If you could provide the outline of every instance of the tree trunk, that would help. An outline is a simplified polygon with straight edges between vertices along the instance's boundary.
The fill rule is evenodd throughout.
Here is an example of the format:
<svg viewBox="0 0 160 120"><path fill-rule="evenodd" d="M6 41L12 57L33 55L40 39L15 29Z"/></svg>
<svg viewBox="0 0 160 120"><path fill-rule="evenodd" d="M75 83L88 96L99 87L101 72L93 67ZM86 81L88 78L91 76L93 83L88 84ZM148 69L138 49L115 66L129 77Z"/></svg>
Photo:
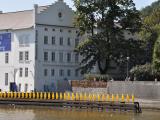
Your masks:
<svg viewBox="0 0 160 120"><path fill-rule="evenodd" d="M106 61L102 61L98 60L98 67L101 75L102 74L106 74L106 73L108 69L109 64L109 60L107 59L104 60Z"/></svg>

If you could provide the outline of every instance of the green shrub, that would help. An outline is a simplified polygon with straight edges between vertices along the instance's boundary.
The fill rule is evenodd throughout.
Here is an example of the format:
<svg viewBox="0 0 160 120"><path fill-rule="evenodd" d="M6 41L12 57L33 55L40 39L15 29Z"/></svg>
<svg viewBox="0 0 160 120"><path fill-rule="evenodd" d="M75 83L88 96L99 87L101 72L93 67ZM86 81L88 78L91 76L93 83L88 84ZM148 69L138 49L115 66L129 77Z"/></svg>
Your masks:
<svg viewBox="0 0 160 120"><path fill-rule="evenodd" d="M155 70L154 67L150 64L146 64L144 65L139 65L134 67L130 70L130 74L131 80L146 81L154 81L156 77L158 81L159 79L160 81L160 73Z"/></svg>
<svg viewBox="0 0 160 120"><path fill-rule="evenodd" d="M85 74L84 76L86 80L90 80L103 81L108 81L112 79L113 78L108 75L104 75L96 74Z"/></svg>

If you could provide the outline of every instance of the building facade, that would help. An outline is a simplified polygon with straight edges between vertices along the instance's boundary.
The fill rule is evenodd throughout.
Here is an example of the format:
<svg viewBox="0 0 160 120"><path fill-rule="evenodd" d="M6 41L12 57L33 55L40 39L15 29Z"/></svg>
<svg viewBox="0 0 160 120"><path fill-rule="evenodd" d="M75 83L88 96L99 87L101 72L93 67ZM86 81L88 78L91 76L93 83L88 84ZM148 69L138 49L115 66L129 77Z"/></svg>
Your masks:
<svg viewBox="0 0 160 120"><path fill-rule="evenodd" d="M61 81L69 80L82 79L82 76L78 70L79 66L80 56L73 51L75 47L79 42L79 38L77 37L78 31L73 25L74 17L74 11L62 0L60 0L51 5L46 6L42 6L34 5L34 10L28 10L16 12L6 13L0 13L0 82L1 80L0 89L3 91L14 91L14 90L27 92L34 91L53 91L57 89L56 84Z"/></svg>

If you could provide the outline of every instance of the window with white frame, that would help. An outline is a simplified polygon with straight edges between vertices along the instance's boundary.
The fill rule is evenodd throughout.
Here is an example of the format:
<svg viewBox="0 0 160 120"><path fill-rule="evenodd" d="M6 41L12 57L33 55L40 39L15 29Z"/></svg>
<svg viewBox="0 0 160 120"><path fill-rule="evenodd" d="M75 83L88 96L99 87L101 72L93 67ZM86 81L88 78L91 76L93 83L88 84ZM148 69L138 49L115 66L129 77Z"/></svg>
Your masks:
<svg viewBox="0 0 160 120"><path fill-rule="evenodd" d="M28 61L29 59L29 52L27 51L25 51L25 60Z"/></svg>
<svg viewBox="0 0 160 120"><path fill-rule="evenodd" d="M75 72L75 76L78 77L79 75L79 70L76 69Z"/></svg>
<svg viewBox="0 0 160 120"><path fill-rule="evenodd" d="M25 77L28 77L28 68L25 68Z"/></svg>
<svg viewBox="0 0 160 120"><path fill-rule="evenodd" d="M69 68L67 71L67 76L70 77L71 75L71 70Z"/></svg>
<svg viewBox="0 0 160 120"><path fill-rule="evenodd" d="M19 68L19 77L22 77L23 75L23 68Z"/></svg>
<svg viewBox="0 0 160 120"><path fill-rule="evenodd" d="M55 74L55 70L53 69L51 69L51 76L54 76Z"/></svg>
<svg viewBox="0 0 160 120"><path fill-rule="evenodd" d="M61 45L62 47L63 43L63 37L60 37L59 41L59 45Z"/></svg>
<svg viewBox="0 0 160 120"><path fill-rule="evenodd" d="M48 52L44 52L44 61L48 61Z"/></svg>
<svg viewBox="0 0 160 120"><path fill-rule="evenodd" d="M52 52L51 59L53 63L55 60L55 52Z"/></svg>
<svg viewBox="0 0 160 120"><path fill-rule="evenodd" d="M28 34L22 34L24 35L20 35L19 38L19 46L22 47L28 47L29 45L30 40L29 42L30 39L30 35Z"/></svg>
<svg viewBox="0 0 160 120"><path fill-rule="evenodd" d="M69 37L67 40L67 45L70 46L71 46L71 39Z"/></svg>
<svg viewBox="0 0 160 120"><path fill-rule="evenodd" d="M46 69L44 69L44 76L47 76L48 74L48 70Z"/></svg>
<svg viewBox="0 0 160 120"><path fill-rule="evenodd" d="M52 45L55 45L56 41L55 36L52 36Z"/></svg>
<svg viewBox="0 0 160 120"><path fill-rule="evenodd" d="M9 53L5 53L5 63L9 63Z"/></svg>
<svg viewBox="0 0 160 120"><path fill-rule="evenodd" d="M71 62L71 53L67 53L67 62Z"/></svg>
<svg viewBox="0 0 160 120"><path fill-rule="evenodd" d="M59 55L59 61L62 62L63 62L63 52L60 52Z"/></svg>
<svg viewBox="0 0 160 120"><path fill-rule="evenodd" d="M8 86L8 73L5 73L5 86Z"/></svg>
<svg viewBox="0 0 160 120"><path fill-rule="evenodd" d="M64 70L60 69L59 72L59 76L62 76L60 77L64 76Z"/></svg>
<svg viewBox="0 0 160 120"><path fill-rule="evenodd" d="M48 44L48 36L44 36L44 44Z"/></svg>
<svg viewBox="0 0 160 120"><path fill-rule="evenodd" d="M23 61L23 52L20 51L19 54L19 61Z"/></svg>

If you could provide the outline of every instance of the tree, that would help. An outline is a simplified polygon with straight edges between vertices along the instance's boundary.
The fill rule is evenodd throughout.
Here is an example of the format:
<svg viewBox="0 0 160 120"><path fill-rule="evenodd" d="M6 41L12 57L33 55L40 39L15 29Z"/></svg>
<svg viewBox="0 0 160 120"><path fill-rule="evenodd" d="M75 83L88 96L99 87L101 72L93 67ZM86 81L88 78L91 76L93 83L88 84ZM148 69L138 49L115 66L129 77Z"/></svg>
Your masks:
<svg viewBox="0 0 160 120"><path fill-rule="evenodd" d="M160 72L160 37L159 37L155 44L154 48L153 59L153 65L155 69L159 72Z"/></svg>
<svg viewBox="0 0 160 120"><path fill-rule="evenodd" d="M155 43L158 38L158 36L160 32L160 8L155 7L157 8L155 9L151 8L153 9L152 12L145 17L143 17L143 24L142 29L140 33L141 39L146 42L146 48L147 52L145 53L147 53L146 62L152 63L150 62L152 62L154 47ZM147 14L146 12L145 14ZM142 16L144 16L143 14Z"/></svg>
<svg viewBox="0 0 160 120"><path fill-rule="evenodd" d="M96 63L97 63L101 74L105 74L107 71L110 61L114 61L118 63L119 62L124 60L128 55L129 57L129 52L130 48L128 46L129 41L126 40L124 36L124 31L128 31L132 33L136 32L140 27L141 25L141 20L139 15L139 11L136 10L135 5L132 0L74 0L75 6L77 10L76 13L75 24L80 30L80 35L85 35L83 34L89 33L91 33L86 36L88 36L84 41L80 43L76 49L76 51L80 53L83 57L83 59L81 62L82 67L81 68L82 72L89 72Z"/></svg>

